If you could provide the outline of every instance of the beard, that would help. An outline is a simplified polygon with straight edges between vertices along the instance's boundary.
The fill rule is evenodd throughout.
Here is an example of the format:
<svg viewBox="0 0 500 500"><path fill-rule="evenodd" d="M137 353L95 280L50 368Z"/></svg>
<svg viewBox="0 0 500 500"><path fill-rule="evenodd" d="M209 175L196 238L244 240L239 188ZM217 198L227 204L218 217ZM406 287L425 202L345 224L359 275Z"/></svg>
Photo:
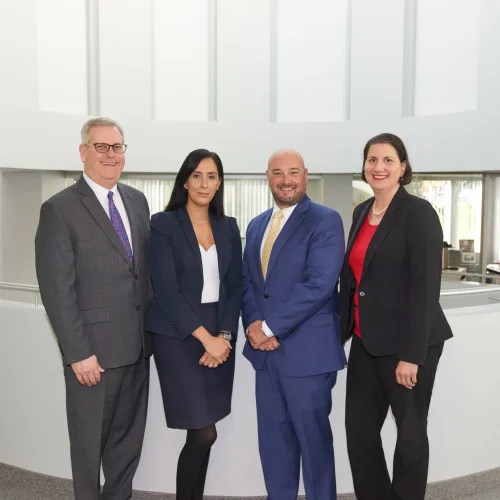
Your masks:
<svg viewBox="0 0 500 500"><path fill-rule="evenodd" d="M278 185L276 190L271 189L272 194L275 201L278 204L286 206L293 206L299 203L304 197L306 193L305 189L301 191L297 190L295 191L291 191L290 195L284 195L278 191L279 189L288 186L282 185Z"/></svg>

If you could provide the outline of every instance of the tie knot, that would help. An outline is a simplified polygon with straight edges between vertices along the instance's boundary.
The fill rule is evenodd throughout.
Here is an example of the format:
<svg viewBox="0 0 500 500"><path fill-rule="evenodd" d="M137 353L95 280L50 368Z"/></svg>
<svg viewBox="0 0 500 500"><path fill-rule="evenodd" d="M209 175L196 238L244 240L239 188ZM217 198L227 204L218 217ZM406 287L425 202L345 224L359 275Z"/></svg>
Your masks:
<svg viewBox="0 0 500 500"><path fill-rule="evenodd" d="M284 214L282 210L279 210L273 214L273 218L279 221L284 218Z"/></svg>
<svg viewBox="0 0 500 500"><path fill-rule="evenodd" d="M115 194L111 191L109 191L107 196L109 200L113 199L113 194Z"/></svg>

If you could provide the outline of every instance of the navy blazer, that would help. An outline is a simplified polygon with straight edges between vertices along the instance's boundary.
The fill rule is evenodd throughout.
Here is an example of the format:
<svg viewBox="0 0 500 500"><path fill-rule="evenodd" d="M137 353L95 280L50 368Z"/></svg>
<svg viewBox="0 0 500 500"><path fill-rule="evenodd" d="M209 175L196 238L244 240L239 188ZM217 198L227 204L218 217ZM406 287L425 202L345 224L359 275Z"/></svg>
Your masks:
<svg viewBox="0 0 500 500"><path fill-rule="evenodd" d="M267 277L264 281L261 264L261 246L265 231L272 215L272 208L253 219L248 228L243 263L243 324L245 329L256 320L264 320L281 344L278 350L271 352L254 350L247 341L243 352L256 369L262 369L268 355L275 356L283 373L292 376L307 376L341 370L347 363L340 339L338 309L338 281L344 257L344 233L342 221L338 213L330 208L314 203L306 196L296 207L275 241L270 258Z"/></svg>
<svg viewBox="0 0 500 500"><path fill-rule="evenodd" d="M151 332L182 340L188 338L198 327L203 326L199 316L203 286L203 273L201 253L191 221L185 207L167 212L161 212L152 216L149 246L151 277L154 290L154 299L146 324L146 329ZM210 214L210 221L217 251L219 267L220 286L219 295L219 329L237 334L241 305L242 286L241 271L241 262L242 250L240 233L235 219L230 217L217 218Z"/></svg>

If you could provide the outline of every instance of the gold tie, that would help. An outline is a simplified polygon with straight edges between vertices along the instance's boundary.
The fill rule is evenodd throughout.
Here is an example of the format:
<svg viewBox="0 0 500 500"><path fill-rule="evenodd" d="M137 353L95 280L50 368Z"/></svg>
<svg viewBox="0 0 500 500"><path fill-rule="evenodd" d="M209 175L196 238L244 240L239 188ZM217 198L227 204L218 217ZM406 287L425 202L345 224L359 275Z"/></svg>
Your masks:
<svg viewBox="0 0 500 500"><path fill-rule="evenodd" d="M273 214L273 215L269 232L265 241L262 253L262 268L264 279L266 278L270 257L273 246L276 239L279 234L282 220L285 214L280 210Z"/></svg>

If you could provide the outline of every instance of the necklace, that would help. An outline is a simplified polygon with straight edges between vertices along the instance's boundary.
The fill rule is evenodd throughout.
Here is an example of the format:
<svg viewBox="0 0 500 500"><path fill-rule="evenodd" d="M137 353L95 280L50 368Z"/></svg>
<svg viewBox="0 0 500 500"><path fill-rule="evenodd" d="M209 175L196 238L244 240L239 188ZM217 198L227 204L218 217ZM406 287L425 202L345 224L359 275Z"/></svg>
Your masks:
<svg viewBox="0 0 500 500"><path fill-rule="evenodd" d="M206 224L210 221L206 220L203 221L199 220L191 220L192 223L201 224Z"/></svg>
<svg viewBox="0 0 500 500"><path fill-rule="evenodd" d="M378 212L375 211L375 201L372 206L372 208L373 214L377 216L382 214L383 213L387 210L388 206L387 206L382 210Z"/></svg>

